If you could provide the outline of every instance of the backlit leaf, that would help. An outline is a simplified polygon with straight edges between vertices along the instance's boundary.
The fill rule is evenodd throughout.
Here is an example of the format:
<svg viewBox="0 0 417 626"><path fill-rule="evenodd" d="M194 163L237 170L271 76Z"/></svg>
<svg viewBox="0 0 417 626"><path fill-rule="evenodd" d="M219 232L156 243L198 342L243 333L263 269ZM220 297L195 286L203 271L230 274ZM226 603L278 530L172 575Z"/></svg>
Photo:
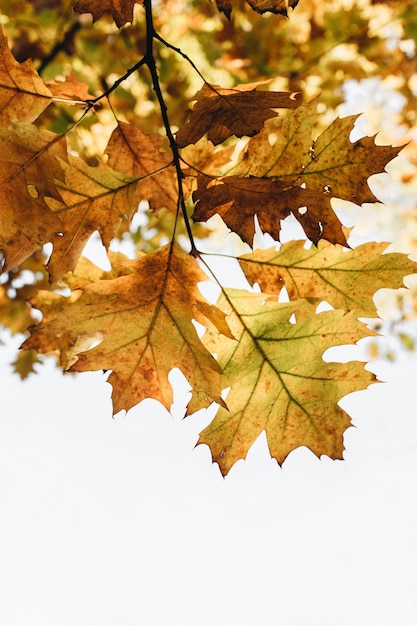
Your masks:
<svg viewBox="0 0 417 626"><path fill-rule="evenodd" d="M234 173L272 178L276 177L287 181L288 185L305 185L307 189L313 189L328 195L360 204L376 200L367 183L367 179L372 175L383 172L388 162L397 156L401 148L376 145L373 137L365 137L353 143L348 139L358 116L337 118L316 138L312 137L317 119L316 107L318 103L314 101L308 104L302 105L295 111L288 111L283 119L281 127L274 134L272 139L266 132L259 138L251 139L242 154L241 161Z"/></svg>
<svg viewBox="0 0 417 626"><path fill-rule="evenodd" d="M136 179L126 174L115 172L104 164L94 167L87 165L82 159L69 156L67 164L63 162L62 167L65 174L65 181L57 185L62 200L48 199L48 204L61 219L60 233L52 237L53 252L48 265L51 283L56 282L66 272L74 269L86 243L94 231L98 231L107 249L124 215L130 219L137 209L138 201L135 187Z"/></svg>
<svg viewBox="0 0 417 626"><path fill-rule="evenodd" d="M388 244L372 242L364 244L354 249L347 250L324 241L320 241L317 247L306 249L303 241L293 241L282 245L280 249L257 250L240 258L240 264L250 284L258 283L263 292L278 294L285 286L290 299L305 298L319 299L327 302L337 309L354 310L357 317L375 317L377 313L373 298L376 291L381 288L397 289L403 286L403 278L407 275L417 273L417 264L409 259L406 255L398 253L383 254Z"/></svg>
<svg viewBox="0 0 417 626"><path fill-rule="evenodd" d="M299 323L292 323L290 319L309 304L305 301L278 303L266 295L228 289L216 304L228 314L227 320L235 340L212 334L205 334L205 343L210 351L215 353L224 373L224 387L231 387L226 399L228 409L220 407L213 421L201 433L199 442L209 445L214 461L218 463L223 474L227 473L236 461L245 458L250 447L264 429L271 455L281 464L290 452L300 446L306 446L318 456L325 455L335 459L343 458L343 434L350 424L350 418L337 404L340 399L350 392L365 388L376 379L360 362L338 363L326 363L322 358L325 350L331 347L356 342L359 338L373 334L350 313L333 310L311 315Z"/></svg>
<svg viewBox="0 0 417 626"><path fill-rule="evenodd" d="M112 370L109 380L113 387L113 404L115 414L123 409L127 410L149 396L158 400L169 410L173 401L172 389L167 377L173 367L178 367L196 392L203 392L212 399L223 404L220 394L220 367L198 338L192 319L215 327L218 321L216 315L210 316L209 307L202 312L199 305L204 299L197 287L198 283L206 279L193 257L189 256L176 245L168 245L155 252L130 262L131 273L111 280L99 280L84 287L79 298L64 309L51 321L36 327L26 346L32 348L46 336L71 338L74 343L82 337L96 338L99 333L103 339L95 348L79 353L77 361L71 366L71 371Z"/></svg>

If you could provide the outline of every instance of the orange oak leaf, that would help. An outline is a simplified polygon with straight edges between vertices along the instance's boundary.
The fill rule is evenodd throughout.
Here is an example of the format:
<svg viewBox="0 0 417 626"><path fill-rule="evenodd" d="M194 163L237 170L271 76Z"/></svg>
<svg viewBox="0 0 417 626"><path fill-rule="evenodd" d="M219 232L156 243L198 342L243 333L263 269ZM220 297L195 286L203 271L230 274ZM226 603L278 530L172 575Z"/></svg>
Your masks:
<svg viewBox="0 0 417 626"><path fill-rule="evenodd" d="M94 98L94 95L89 93L87 84L78 80L75 73L71 72L64 80L51 81L46 83L47 86L56 100L64 100L66 104L80 104L80 101L85 102Z"/></svg>
<svg viewBox="0 0 417 626"><path fill-rule="evenodd" d="M51 102L52 94L36 71L31 61L27 60L22 63L17 62L8 46L7 39L0 26L0 123L6 126L12 121L19 121L29 123L33 122Z"/></svg>
<svg viewBox="0 0 417 626"><path fill-rule="evenodd" d="M78 0L74 6L74 10L79 13L91 13L93 17L93 21L96 21L106 14L110 14L115 21L117 26L120 28L128 22L133 22L133 11L135 3L143 5L143 0Z"/></svg>
<svg viewBox="0 0 417 626"><path fill-rule="evenodd" d="M318 456L325 455L337 459L343 458L343 433L350 425L349 416L337 405L340 399L351 392L366 388L376 380L374 375L364 369L364 364L359 362L337 363L324 361L322 355L329 347L353 343L365 336L374 334L351 313L335 310L298 317L299 309L313 309L305 300L287 303L279 303L267 295L227 288L216 304L227 314L227 321L236 341L213 333L204 335L203 340L210 352L216 353L218 362L223 369L223 386L231 388L226 397L227 409L220 407L214 419L202 432L198 442L209 445L214 461L218 463L222 473L226 475L235 462L245 458L250 447L264 430L271 454L281 465L291 451L305 445Z"/></svg>
<svg viewBox="0 0 417 626"><path fill-rule="evenodd" d="M263 292L277 294L285 287L290 299L304 298L325 301L335 308L347 311L354 310L357 317L377 317L377 312L373 297L376 291L382 288L397 289L403 286L404 276L417 273L417 264L404 254L396 253L383 253L389 244L372 242L348 250L321 240L317 246L306 250L304 241L294 241L283 244L278 251L274 248L254 251L239 258L239 262L250 284L258 283Z"/></svg>
<svg viewBox="0 0 417 626"><path fill-rule="evenodd" d="M156 211L161 208L166 208L171 211L176 212L178 205L178 185L176 180L175 169L171 166L172 160L172 152L164 152L160 149L166 141L162 136L154 134L148 135L136 126L120 121L117 127L113 132L106 151L109 157L108 165L113 168L126 173L138 179L137 188L141 198L148 201L151 210Z"/></svg>
<svg viewBox="0 0 417 626"><path fill-rule="evenodd" d="M30 256L35 250L51 240L56 233L61 231L61 220L48 206L45 201L46 196L58 197L55 180L62 178L63 174L58 157L63 161L66 157L66 139L47 131L40 130L33 126L15 122L9 130L0 126L0 245L5 257L4 270L17 265Z"/></svg>
<svg viewBox="0 0 417 626"><path fill-rule="evenodd" d="M278 115L273 109L280 108L294 108L300 105L300 94L295 92L278 92L258 91L257 87L265 83L253 83L249 84L238 85L232 89L225 89L218 86L205 84L202 88L194 97L196 102L186 123L176 134L176 142L180 148L195 143L206 133L214 145L219 144L232 135L239 137L254 135L260 131L265 121Z"/></svg>
<svg viewBox="0 0 417 626"><path fill-rule="evenodd" d="M112 384L114 412L131 408L145 398L156 398L169 410L174 396L167 376L173 367L178 367L196 392L203 392L213 400L225 406L220 394L220 369L216 361L204 346L198 336L192 320L217 329L218 319L207 306L202 309L200 304L204 299L198 288L198 283L207 279L193 257L187 254L176 244L171 244L127 263L132 273L108 280L98 280L83 287L77 300L66 307L52 320L34 328L26 347L35 348L44 336L65 336L75 342L83 337L103 338L96 347L80 353L70 371L113 370L108 380Z"/></svg>
<svg viewBox="0 0 417 626"><path fill-rule="evenodd" d="M105 247L108 248L123 217L130 219L137 210L138 202L137 192L135 187L136 179L131 176L114 171L102 163L95 168L86 164L81 158L69 156L68 163L61 164L66 180L57 184L61 200L51 198L47 199L48 204L61 221L61 233L52 237L53 251L48 266L51 284L58 281L65 273L74 269L87 242L94 231L98 231Z"/></svg>
<svg viewBox="0 0 417 626"><path fill-rule="evenodd" d="M322 237L334 243L346 244L346 240L340 223L331 207L329 197L322 192L308 189L299 186L289 187L286 182L278 179L267 178L228 176L221 178L211 178L207 176L199 176L196 190L193 195L196 206L193 216L194 221L205 221L217 213L221 216L226 225L245 242L252 246L255 230L255 214L263 231L278 241L281 228L281 221L292 213L301 224L308 238L315 243Z"/></svg>

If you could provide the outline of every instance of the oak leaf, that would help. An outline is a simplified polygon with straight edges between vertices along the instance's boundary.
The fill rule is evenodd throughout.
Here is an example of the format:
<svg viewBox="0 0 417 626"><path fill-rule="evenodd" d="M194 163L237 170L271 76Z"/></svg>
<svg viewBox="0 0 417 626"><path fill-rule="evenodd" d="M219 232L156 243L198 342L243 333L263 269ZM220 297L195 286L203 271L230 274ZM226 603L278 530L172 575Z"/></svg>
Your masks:
<svg viewBox="0 0 417 626"><path fill-rule="evenodd" d="M246 0L253 10L260 14L268 12L275 14L280 14L285 16L289 14L298 4L300 0Z"/></svg>
<svg viewBox="0 0 417 626"><path fill-rule="evenodd" d="M123 26L128 22L133 22L133 10L136 3L143 5L143 0L78 0L74 7L74 11L81 13L91 13L93 17L94 22L101 18L104 14L110 14L113 18L119 28Z"/></svg>
<svg viewBox="0 0 417 626"><path fill-rule="evenodd" d="M109 157L108 164L115 169L135 177L139 180L137 188L141 198L148 201L151 210L157 211L161 208L166 208L171 211L176 212L178 205L178 187L175 170L172 164L172 153L160 150L166 141L162 136L154 134L146 135L139 127L119 121L117 128L112 133L106 152Z"/></svg>
<svg viewBox="0 0 417 626"><path fill-rule="evenodd" d="M373 138L367 137L351 144L349 137L356 117L337 119L313 141L313 131L317 121L316 103L312 102L286 114L280 127L271 135L266 128L248 142L230 176L210 180L203 176L199 178L198 187L193 196L197 204L194 220L204 221L216 213L248 244L252 245L254 230L253 218L257 214L261 229L278 239L280 231L280 221L291 213L302 226L307 237L315 244L322 238L332 243L347 246L345 234L340 221L331 205L331 199L335 197L360 203L376 200L366 181L372 175L384 171L386 164L398 154L400 148L396 147L375 145Z"/></svg>
<svg viewBox="0 0 417 626"><path fill-rule="evenodd" d="M263 292L277 294L285 287L291 300L299 298L318 299L328 302L333 308L354 311L357 317L376 317L377 311L372 297L378 289L385 288L396 289L403 286L403 278L407 275L417 273L417 264L409 259L406 255L398 253L384 253L388 244L372 242L347 250L322 240L317 247L305 248L305 241L293 241L282 245L279 250L274 249L258 250L239 258L239 263L250 284L258 283Z"/></svg>
<svg viewBox="0 0 417 626"><path fill-rule="evenodd" d="M74 72L72 72L63 80L59 80L47 82L46 84L50 91L54 99L64 100L66 104L80 104L80 101L86 102L90 100L94 99L94 95L90 94L88 88L87 84L78 80Z"/></svg>
<svg viewBox="0 0 417 626"><path fill-rule="evenodd" d="M31 61L27 60L22 63L17 62L9 48L7 40L0 26L0 123L5 126L14 121L29 123L33 122L51 102L52 94L36 71Z"/></svg>
<svg viewBox="0 0 417 626"><path fill-rule="evenodd" d="M123 217L130 219L137 209L138 201L135 178L123 173L116 172L103 163L93 168L78 157L68 156L68 163L61 164L65 177L65 181L56 183L61 199L47 198L48 205L61 219L61 233L52 237L53 251L48 265L51 283L57 282L63 274L74 269L87 242L93 232L98 231L105 247L108 248Z"/></svg>
<svg viewBox="0 0 417 626"><path fill-rule="evenodd" d="M300 446L306 446L318 456L325 455L335 459L343 458L343 434L350 424L350 418L336 403L348 393L365 388L375 380L374 375L366 371L361 362L326 363L322 357L325 350L331 347L355 342L365 336L373 334L350 313L334 310L302 317L300 324L289 321L299 310L311 306L304 300L288 303L278 303L264 294L256 294L228 288L216 304L227 313L227 321L236 340L232 340L213 333L204 335L203 340L208 349L217 355L217 359L224 372L224 387L231 387L226 399L228 410L220 407L213 421L202 431L198 443L206 443L211 449L213 460L219 464L222 473L226 474L235 462L245 458L250 447L264 429L271 454L281 465L290 452Z"/></svg>
<svg viewBox="0 0 417 626"><path fill-rule="evenodd" d="M288 15L290 11L296 7L299 1L300 0L245 0L253 10L260 14L267 12L275 14ZM224 13L229 19L231 14L233 6L233 0L216 0L216 4L220 12Z"/></svg>
<svg viewBox="0 0 417 626"><path fill-rule="evenodd" d="M317 123L316 101L301 105L296 111L288 111L282 121L281 127L274 132L273 138L265 131L261 137L250 139L242 154L241 159L234 173L242 175L285 179L288 184L299 185L304 184L307 189L314 189L328 195L360 204L377 200L366 182L371 175L383 172L388 162L397 156L401 148L397 147L376 145L373 137L365 137L352 143L349 138L358 115L335 119L318 137L314 138L314 130Z"/></svg>
<svg viewBox="0 0 417 626"><path fill-rule="evenodd" d="M66 139L48 131L40 130L31 125L15 123L7 129L0 126L0 209L1 213L0 232L0 245L5 257L4 270L19 264L36 250L52 239L55 233L61 231L61 220L48 206L45 201L45 196L58 197L56 181L64 176L57 157L63 162L66 157Z"/></svg>
<svg viewBox="0 0 417 626"><path fill-rule="evenodd" d="M88 338L101 334L103 340L99 345L78 355L78 360L71 366L71 371L113 370L108 380L112 384L114 412L130 408L146 398L156 398L169 410L173 399L172 389L167 377L173 367L178 367L196 392L203 392L213 400L224 405L220 392L220 369L216 361L203 345L192 322L193 319L212 328L216 327L218 320L206 306L202 312L200 303L205 301L197 285L206 278L193 257L187 254L175 243L128 263L132 273L109 280L99 280L83 287L80 297L52 320L33 329L32 336L26 346L33 348L46 336L65 336L75 341L84 336Z"/></svg>
<svg viewBox="0 0 417 626"><path fill-rule="evenodd" d="M58 364L63 370L68 370L77 359L78 353L89 348L94 341L98 341L103 337L97 332L88 333L79 336L75 336L71 333L61 332L53 334L43 333L37 333L33 330L39 327L34 325L30 330L32 335L23 343L21 347L24 351L28 351L55 357ZM30 299L30 303L33 308L41 311L43 320L41 324L45 325L62 313L69 306L77 301L81 294L81 291L73 291L68 298L54 291L39 290L37 294Z"/></svg>
<svg viewBox="0 0 417 626"><path fill-rule="evenodd" d="M255 214L263 233L269 233L274 239L279 240L282 220L292 213L301 224L308 238L315 243L322 237L334 242L347 243L342 227L331 206L329 198L321 192L296 186L288 187L287 183L278 179L230 176L214 178L199 176L197 180L197 189L192 193L196 206L193 216L194 221L206 221L216 213L221 216L226 225L245 242L252 246L255 233Z"/></svg>
<svg viewBox="0 0 417 626"><path fill-rule="evenodd" d="M265 83L253 83L249 84L238 85L232 89L227 89L214 85L205 84L202 88L194 97L196 102L186 123L176 134L176 142L180 148L197 142L207 132L208 138L215 145L219 144L232 135L239 137L254 135L260 131L265 121L278 115L273 109L280 108L294 108L300 105L300 94L295 92L280 92L258 91L257 87Z"/></svg>

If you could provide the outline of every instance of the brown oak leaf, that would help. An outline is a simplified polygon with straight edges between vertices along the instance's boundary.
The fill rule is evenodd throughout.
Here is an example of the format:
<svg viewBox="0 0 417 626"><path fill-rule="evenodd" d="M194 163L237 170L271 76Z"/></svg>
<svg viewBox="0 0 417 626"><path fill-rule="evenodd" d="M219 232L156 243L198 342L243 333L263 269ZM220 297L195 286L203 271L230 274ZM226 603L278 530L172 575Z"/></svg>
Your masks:
<svg viewBox="0 0 417 626"><path fill-rule="evenodd" d="M340 223L331 207L329 197L321 192L296 186L292 187L277 179L267 178L228 176L221 178L212 178L200 175L193 198L197 205L192 218L196 221L205 221L217 213L231 230L240 236L243 241L252 246L255 230L255 214L258 218L259 224L264 233L268 233L278 241L281 228L281 221L292 213L301 224L308 238L315 243L322 237L336 243L346 244L346 240Z"/></svg>
<svg viewBox="0 0 417 626"><path fill-rule="evenodd" d="M196 102L186 123L176 134L176 142L180 148L195 143L206 133L214 145L219 144L232 135L239 137L252 136L260 131L265 121L278 115L273 109L280 108L294 108L300 105L300 94L295 92L278 92L258 91L257 87L266 83L257 83L238 85L232 89L225 89L218 86L205 84L202 88L194 97Z"/></svg>
<svg viewBox="0 0 417 626"><path fill-rule="evenodd" d="M268 12L275 14L280 14L285 16L289 14L298 4L300 0L246 0L253 10L260 14Z"/></svg>
<svg viewBox="0 0 417 626"><path fill-rule="evenodd" d="M313 137L315 126L317 122L317 102L314 100L293 111L288 111L282 121L280 128L274 129L273 140L266 131L251 139L242 152L240 161L233 173L246 176L250 175L283 179L294 185L304 185L309 189L314 189L329 195L359 204L376 200L367 183L367 179L372 175L383 172L387 163L397 156L401 148L397 147L376 145L373 137L365 137L352 143L349 138L357 117L336 118L317 138Z"/></svg>
<svg viewBox="0 0 417 626"><path fill-rule="evenodd" d="M128 22L133 22L133 11L135 3L143 5L143 0L78 0L74 7L74 11L81 13L91 13L93 17L94 22L101 18L104 14L110 14L115 21L117 26L120 28Z"/></svg>
<svg viewBox="0 0 417 626"><path fill-rule="evenodd" d="M64 80L59 80L48 82L46 84L55 99L61 99L65 101L65 104L80 104L80 100L84 102L94 99L94 95L89 93L87 84L78 80L75 73L71 72Z"/></svg>
<svg viewBox="0 0 417 626"><path fill-rule="evenodd" d="M299 0L245 0L255 12L262 14L268 12L275 14L280 14L285 16L298 5ZM233 0L216 0L216 4L220 12L224 13L229 19L233 8Z"/></svg>

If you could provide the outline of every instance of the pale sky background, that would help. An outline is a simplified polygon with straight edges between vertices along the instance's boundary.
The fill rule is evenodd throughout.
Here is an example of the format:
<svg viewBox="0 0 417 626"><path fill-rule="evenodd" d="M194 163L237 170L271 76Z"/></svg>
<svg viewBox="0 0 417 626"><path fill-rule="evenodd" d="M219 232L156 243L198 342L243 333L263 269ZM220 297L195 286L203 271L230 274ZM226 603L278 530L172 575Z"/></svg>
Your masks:
<svg viewBox="0 0 417 626"><path fill-rule="evenodd" d="M205 446L194 448L198 433L209 418L199 415L184 420L170 415L150 400L115 420L111 419L110 389L100 374L64 375L48 364L39 375L21 383L5 363L9 350L1 348L2 407L0 421L0 624L7 626L166 626L248 626L270 624L287 626L414 626L417 622L417 507L417 431L415 401L417 362L414 358L392 366L380 364L373 368L390 381L349 396L341 405L351 413L355 426L345 433L345 461L319 460L304 448L292 453L281 469L269 456L262 436L244 461L238 463L224 480Z"/></svg>
<svg viewBox="0 0 417 626"><path fill-rule="evenodd" d="M347 430L345 460L318 459L304 447L292 453L281 469L269 456L263 435L256 442L245 461L238 462L224 480L205 446L195 447L199 432L210 419L202 413L183 420L180 403L172 416L151 400L112 420L110 388L102 374L63 375L49 362L34 376L22 383L7 364L20 341L0 332L7 345L0 345L0 626L415 626L417 622L417 412L416 407L417 357L403 355L397 363L375 362L371 369L386 382L349 396L341 402L356 426Z"/></svg>

